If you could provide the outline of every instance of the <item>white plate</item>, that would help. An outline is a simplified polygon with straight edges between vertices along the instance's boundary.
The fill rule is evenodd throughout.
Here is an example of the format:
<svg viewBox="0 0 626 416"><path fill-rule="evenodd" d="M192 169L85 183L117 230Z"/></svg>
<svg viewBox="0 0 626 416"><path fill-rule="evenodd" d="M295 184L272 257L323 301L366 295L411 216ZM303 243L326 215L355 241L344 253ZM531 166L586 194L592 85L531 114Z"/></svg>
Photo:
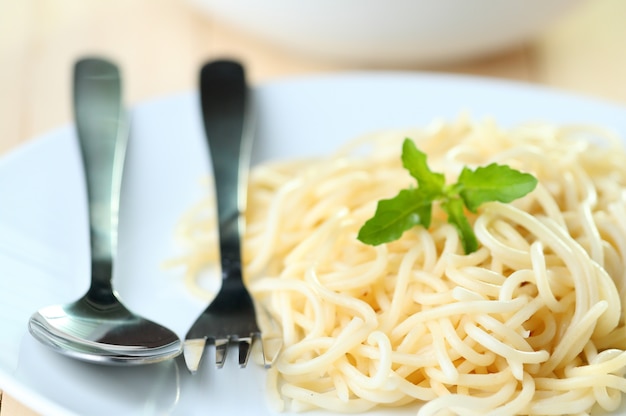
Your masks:
<svg viewBox="0 0 626 416"><path fill-rule="evenodd" d="M73 300L84 293L88 284L88 241L82 177L73 128L67 126L33 141L0 158L0 388L45 415L117 415L164 414L181 415L230 414L270 414L265 403L263 370L253 365L242 371L232 362L219 372L213 369L208 356L199 374L191 377L180 360L139 368L112 368L78 362L49 351L27 334L27 321L32 312L45 305ZM467 110L475 117L494 116L504 126L530 120L543 120L558 123L577 122L601 124L626 137L626 108L527 85L472 78L425 74L393 73L352 73L308 78L297 78L268 84L255 89L254 95L258 108L258 128L255 144L255 161L276 157L325 153L337 147L339 143L366 132L390 128L423 125L438 117L450 119ZM133 111L133 126L123 193L118 269L115 285L130 308L175 330L182 337L205 305L187 292L177 274L160 269L160 263L178 252L171 235L180 214L202 196L198 180L209 173L209 165L195 93L188 93L138 105ZM405 408L398 413L414 414L415 408Z"/></svg>

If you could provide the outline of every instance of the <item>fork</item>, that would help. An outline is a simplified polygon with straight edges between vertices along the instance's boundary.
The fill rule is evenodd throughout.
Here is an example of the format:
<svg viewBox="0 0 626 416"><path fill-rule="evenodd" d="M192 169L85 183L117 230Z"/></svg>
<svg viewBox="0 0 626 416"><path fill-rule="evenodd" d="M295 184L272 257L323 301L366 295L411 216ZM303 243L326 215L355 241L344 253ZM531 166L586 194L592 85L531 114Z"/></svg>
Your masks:
<svg viewBox="0 0 626 416"><path fill-rule="evenodd" d="M215 365L221 369L225 362L229 344L238 345L240 367L246 367L252 346L260 342L264 365L269 368L282 346L279 337L263 337L259 328L254 303L243 282L241 255L241 239L245 223L244 215L246 200L247 177L252 139L251 119L248 102L249 91L246 82L244 68L240 63L228 60L219 60L205 64L200 71L200 97L205 130L212 162L217 206L222 285L218 294L192 325L186 336L183 351L187 367L193 374L197 371L207 343L215 345Z"/></svg>

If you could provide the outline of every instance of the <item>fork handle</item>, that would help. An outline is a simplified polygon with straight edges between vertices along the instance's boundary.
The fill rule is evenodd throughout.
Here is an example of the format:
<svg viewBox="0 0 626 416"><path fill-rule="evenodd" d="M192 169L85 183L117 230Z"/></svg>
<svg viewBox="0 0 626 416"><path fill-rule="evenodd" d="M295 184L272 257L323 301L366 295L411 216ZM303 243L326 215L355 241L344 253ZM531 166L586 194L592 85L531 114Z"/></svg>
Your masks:
<svg viewBox="0 0 626 416"><path fill-rule="evenodd" d="M233 61L220 60L210 62L202 67L200 74L200 97L205 131L212 162L219 227L219 245L223 279L237 279L242 282L241 249L241 238L243 234L245 223L244 213L246 204L247 176L249 165L252 137L248 122L248 90L242 65Z"/></svg>

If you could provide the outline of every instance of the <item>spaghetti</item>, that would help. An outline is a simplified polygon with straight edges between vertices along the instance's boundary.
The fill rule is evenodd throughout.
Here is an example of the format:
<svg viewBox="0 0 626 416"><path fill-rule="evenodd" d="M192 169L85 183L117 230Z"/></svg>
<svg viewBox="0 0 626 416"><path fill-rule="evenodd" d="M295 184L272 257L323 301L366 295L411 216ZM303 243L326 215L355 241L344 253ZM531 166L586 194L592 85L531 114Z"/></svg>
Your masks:
<svg viewBox="0 0 626 416"><path fill-rule="evenodd" d="M626 388L626 329L622 315L626 277L626 155L619 139L595 128L528 124L506 130L489 120L475 122L463 117L453 122L436 122L424 129L380 133L352 142L329 158L268 163L251 171L244 244L245 280L255 300L280 325L285 346L276 364L269 370L268 384L275 408L297 411L320 407L335 412L360 412L379 406L393 407L414 404L419 415L450 414L475 415L534 415L587 414L597 406L609 412L619 407ZM408 136L428 155L431 168L453 179L465 165L472 167L495 162L534 174L540 181L535 191L511 204L488 203L469 216L480 244L480 250L465 256L457 233L435 206L431 228L410 230L395 242L373 247L362 244L355 238L360 226L373 214L377 201L391 196L412 182L400 162L401 141ZM174 263L185 265L189 286L202 293L198 280L200 271L217 261L216 230L210 196L185 216L178 232L186 242L187 254ZM261 323L269 331L269 321Z"/></svg>

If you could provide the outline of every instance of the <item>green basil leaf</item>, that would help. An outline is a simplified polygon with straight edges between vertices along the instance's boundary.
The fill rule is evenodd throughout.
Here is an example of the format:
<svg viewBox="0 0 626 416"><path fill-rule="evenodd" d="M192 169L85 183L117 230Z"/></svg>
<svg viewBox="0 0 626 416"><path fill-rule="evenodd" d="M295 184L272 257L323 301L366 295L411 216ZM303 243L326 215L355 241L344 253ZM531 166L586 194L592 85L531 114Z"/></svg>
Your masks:
<svg viewBox="0 0 626 416"><path fill-rule="evenodd" d="M470 211L475 212L481 204L491 201L497 201L507 203L522 197L532 191L536 187L538 180L532 175L527 173L523 173L508 166L493 163L487 166L478 168L474 170L464 167L460 175L457 183L460 189L459 193L465 204Z"/></svg>
<svg viewBox="0 0 626 416"><path fill-rule="evenodd" d="M433 196L420 188L415 189L405 189L401 191L393 198L379 201L374 216L366 222L360 229L357 237L361 242L371 245L377 245L399 239L405 231L417 225L430 226Z"/></svg>
<svg viewBox="0 0 626 416"><path fill-rule="evenodd" d="M445 184L445 179L444 174L432 172L427 163L427 155L419 150L417 148L414 142L408 138L404 140L402 150L402 160L404 168L408 170L412 177L413 177L417 180L419 188L427 189L428 192L441 193Z"/></svg>

